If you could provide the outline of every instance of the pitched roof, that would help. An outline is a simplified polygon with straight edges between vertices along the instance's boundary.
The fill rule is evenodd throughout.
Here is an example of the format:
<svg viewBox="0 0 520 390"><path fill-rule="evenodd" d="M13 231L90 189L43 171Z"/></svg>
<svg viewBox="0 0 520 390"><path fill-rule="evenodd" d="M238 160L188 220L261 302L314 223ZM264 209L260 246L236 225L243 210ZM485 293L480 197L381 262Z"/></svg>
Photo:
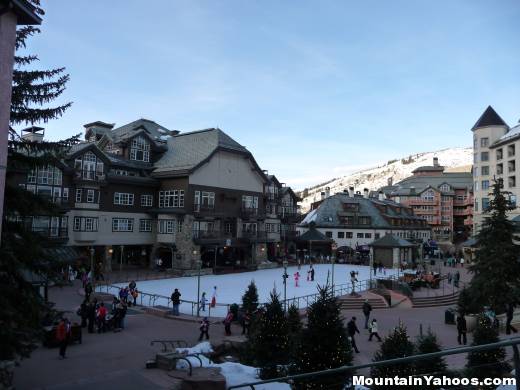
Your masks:
<svg viewBox="0 0 520 390"><path fill-rule="evenodd" d="M399 247L411 247L415 246L415 245L408 241L404 239L399 238L389 234L384 236L377 240L376 240L369 244L370 246L375 247L386 247L384 248L392 247L390 248Z"/></svg>
<svg viewBox="0 0 520 390"><path fill-rule="evenodd" d="M426 189L430 187L436 189L444 194L453 194L453 190L445 191L440 191L440 186L445 183L449 185L454 189L468 189L472 188L473 181L472 174L468 172L460 172L456 173L443 173L433 176L412 176L402 180L391 187L383 187L385 192L393 196L398 195L420 194Z"/></svg>
<svg viewBox="0 0 520 390"><path fill-rule="evenodd" d="M332 239L329 238L315 228L316 227L311 226L308 231L298 237L298 240L303 241L319 241L332 242Z"/></svg>
<svg viewBox="0 0 520 390"><path fill-rule="evenodd" d="M484 112L474 125L471 130L475 130L475 129L487 126L504 126L509 127L505 122L496 112L491 106L488 106Z"/></svg>
<svg viewBox="0 0 520 390"><path fill-rule="evenodd" d="M167 141L168 150L155 165L156 169L155 172L178 171L190 171L206 160L218 149L226 150L250 154L248 150L239 144L217 127L203 130L186 133L182 133L169 138Z"/></svg>
<svg viewBox="0 0 520 390"><path fill-rule="evenodd" d="M157 142L162 141L164 136L168 136L172 133L169 130L162 126L151 120L141 118L120 127L116 128L111 131L111 135L115 143L120 142L132 137L138 133L142 131L146 132L151 139Z"/></svg>

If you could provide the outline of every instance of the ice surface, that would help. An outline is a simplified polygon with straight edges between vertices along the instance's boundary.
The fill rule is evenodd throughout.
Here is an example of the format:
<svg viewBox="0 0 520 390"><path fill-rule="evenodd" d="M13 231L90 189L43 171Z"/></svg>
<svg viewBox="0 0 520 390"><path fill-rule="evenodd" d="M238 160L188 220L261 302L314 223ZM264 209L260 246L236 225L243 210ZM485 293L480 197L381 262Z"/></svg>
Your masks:
<svg viewBox="0 0 520 390"><path fill-rule="evenodd" d="M283 300L283 268L276 268L240 273L220 275L205 275L200 277L200 292L206 292L207 302L211 301L213 286L217 286L217 303L224 304L231 304L236 303L241 304L242 296L250 282L254 280L258 290L260 303L268 302L271 291L275 288ZM147 293L169 297L175 288L179 289L182 300L197 302L197 276L144 281L136 281L138 290ZM315 264L315 282L306 281L309 265L301 265L299 287L295 287L294 274L298 271L297 266L288 267L287 294L287 299L306 296L317 293L317 285L325 285L328 274L331 281L332 264ZM358 266L342 264L334 264L335 286L350 284L350 272L354 270L360 273L356 278L360 281L368 280L370 276L368 266ZM227 311L227 306L218 306L211 309L211 316L224 317ZM188 303L180 303L180 313L192 314L192 305ZM168 298L159 298L155 301L155 305L168 306ZM386 269L386 277L393 275L398 271ZM299 303L300 308L306 307L306 300L302 298ZM201 311L200 316L208 315L208 304L205 312ZM143 305L151 304L147 299L143 299ZM378 273L376 277L384 277ZM119 287L127 284L118 284Z"/></svg>

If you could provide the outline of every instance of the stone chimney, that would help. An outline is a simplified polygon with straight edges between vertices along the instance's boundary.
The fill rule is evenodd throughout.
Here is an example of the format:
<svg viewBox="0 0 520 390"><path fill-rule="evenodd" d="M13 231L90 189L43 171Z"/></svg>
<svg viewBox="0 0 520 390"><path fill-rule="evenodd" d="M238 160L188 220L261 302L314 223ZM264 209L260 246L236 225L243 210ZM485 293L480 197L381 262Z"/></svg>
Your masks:
<svg viewBox="0 0 520 390"><path fill-rule="evenodd" d="M387 180L387 184L388 186L392 186L393 184L393 177L389 177Z"/></svg>
<svg viewBox="0 0 520 390"><path fill-rule="evenodd" d="M434 167L438 167L439 165L438 157L434 157L433 160L433 165Z"/></svg>
<svg viewBox="0 0 520 390"><path fill-rule="evenodd" d="M326 197L326 192L321 192L321 200L324 200Z"/></svg>
<svg viewBox="0 0 520 390"><path fill-rule="evenodd" d="M369 198L369 190L368 188L364 188L363 193L363 197L367 199Z"/></svg>
<svg viewBox="0 0 520 390"><path fill-rule="evenodd" d="M24 141L41 143L43 141L44 135L44 128L35 126L32 126L21 130L21 137Z"/></svg>
<svg viewBox="0 0 520 390"><path fill-rule="evenodd" d="M354 197L354 187L352 186L348 188L348 191L349 197Z"/></svg>
<svg viewBox="0 0 520 390"><path fill-rule="evenodd" d="M378 200L381 201L385 200L385 196L383 192L384 191L379 191L378 194Z"/></svg>
<svg viewBox="0 0 520 390"><path fill-rule="evenodd" d="M325 196L327 199L330 195L330 187L326 187L325 192Z"/></svg>

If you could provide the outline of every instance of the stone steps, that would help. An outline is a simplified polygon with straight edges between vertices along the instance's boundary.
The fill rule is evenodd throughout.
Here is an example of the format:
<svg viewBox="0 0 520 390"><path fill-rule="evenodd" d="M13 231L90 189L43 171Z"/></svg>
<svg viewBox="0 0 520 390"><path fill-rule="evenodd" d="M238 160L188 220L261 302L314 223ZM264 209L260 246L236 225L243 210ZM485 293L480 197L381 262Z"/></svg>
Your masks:
<svg viewBox="0 0 520 390"><path fill-rule="evenodd" d="M342 310L361 310L366 298L362 297L349 297L347 296L339 298L340 305ZM368 298L368 302L372 307L372 309L384 309L388 308L386 301L382 298Z"/></svg>
<svg viewBox="0 0 520 390"><path fill-rule="evenodd" d="M443 306L450 306L458 303L459 294L457 292L456 294L442 295L444 296L427 297L411 298L413 308L421 308Z"/></svg>

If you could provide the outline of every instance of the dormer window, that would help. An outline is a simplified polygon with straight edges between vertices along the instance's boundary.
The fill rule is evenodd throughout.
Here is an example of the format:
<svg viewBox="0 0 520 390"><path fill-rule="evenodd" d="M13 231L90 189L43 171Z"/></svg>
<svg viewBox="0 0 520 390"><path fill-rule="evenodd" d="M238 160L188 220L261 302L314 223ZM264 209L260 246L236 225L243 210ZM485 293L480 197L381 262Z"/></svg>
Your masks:
<svg viewBox="0 0 520 390"><path fill-rule="evenodd" d="M138 136L132 140L130 152L130 160L149 162L150 160L150 145L144 137Z"/></svg>
<svg viewBox="0 0 520 390"><path fill-rule="evenodd" d="M422 199L426 201L433 201L434 199L434 192L432 190L428 190L422 194Z"/></svg>
<svg viewBox="0 0 520 390"><path fill-rule="evenodd" d="M76 158L74 166L76 170L80 171L80 175L83 179L90 180L95 180L99 177L103 175L104 169L104 165L102 161L93 153L89 151L82 155Z"/></svg>
<svg viewBox="0 0 520 390"><path fill-rule="evenodd" d="M440 190L444 192L450 191L450 186L447 184L443 184L440 186Z"/></svg>

